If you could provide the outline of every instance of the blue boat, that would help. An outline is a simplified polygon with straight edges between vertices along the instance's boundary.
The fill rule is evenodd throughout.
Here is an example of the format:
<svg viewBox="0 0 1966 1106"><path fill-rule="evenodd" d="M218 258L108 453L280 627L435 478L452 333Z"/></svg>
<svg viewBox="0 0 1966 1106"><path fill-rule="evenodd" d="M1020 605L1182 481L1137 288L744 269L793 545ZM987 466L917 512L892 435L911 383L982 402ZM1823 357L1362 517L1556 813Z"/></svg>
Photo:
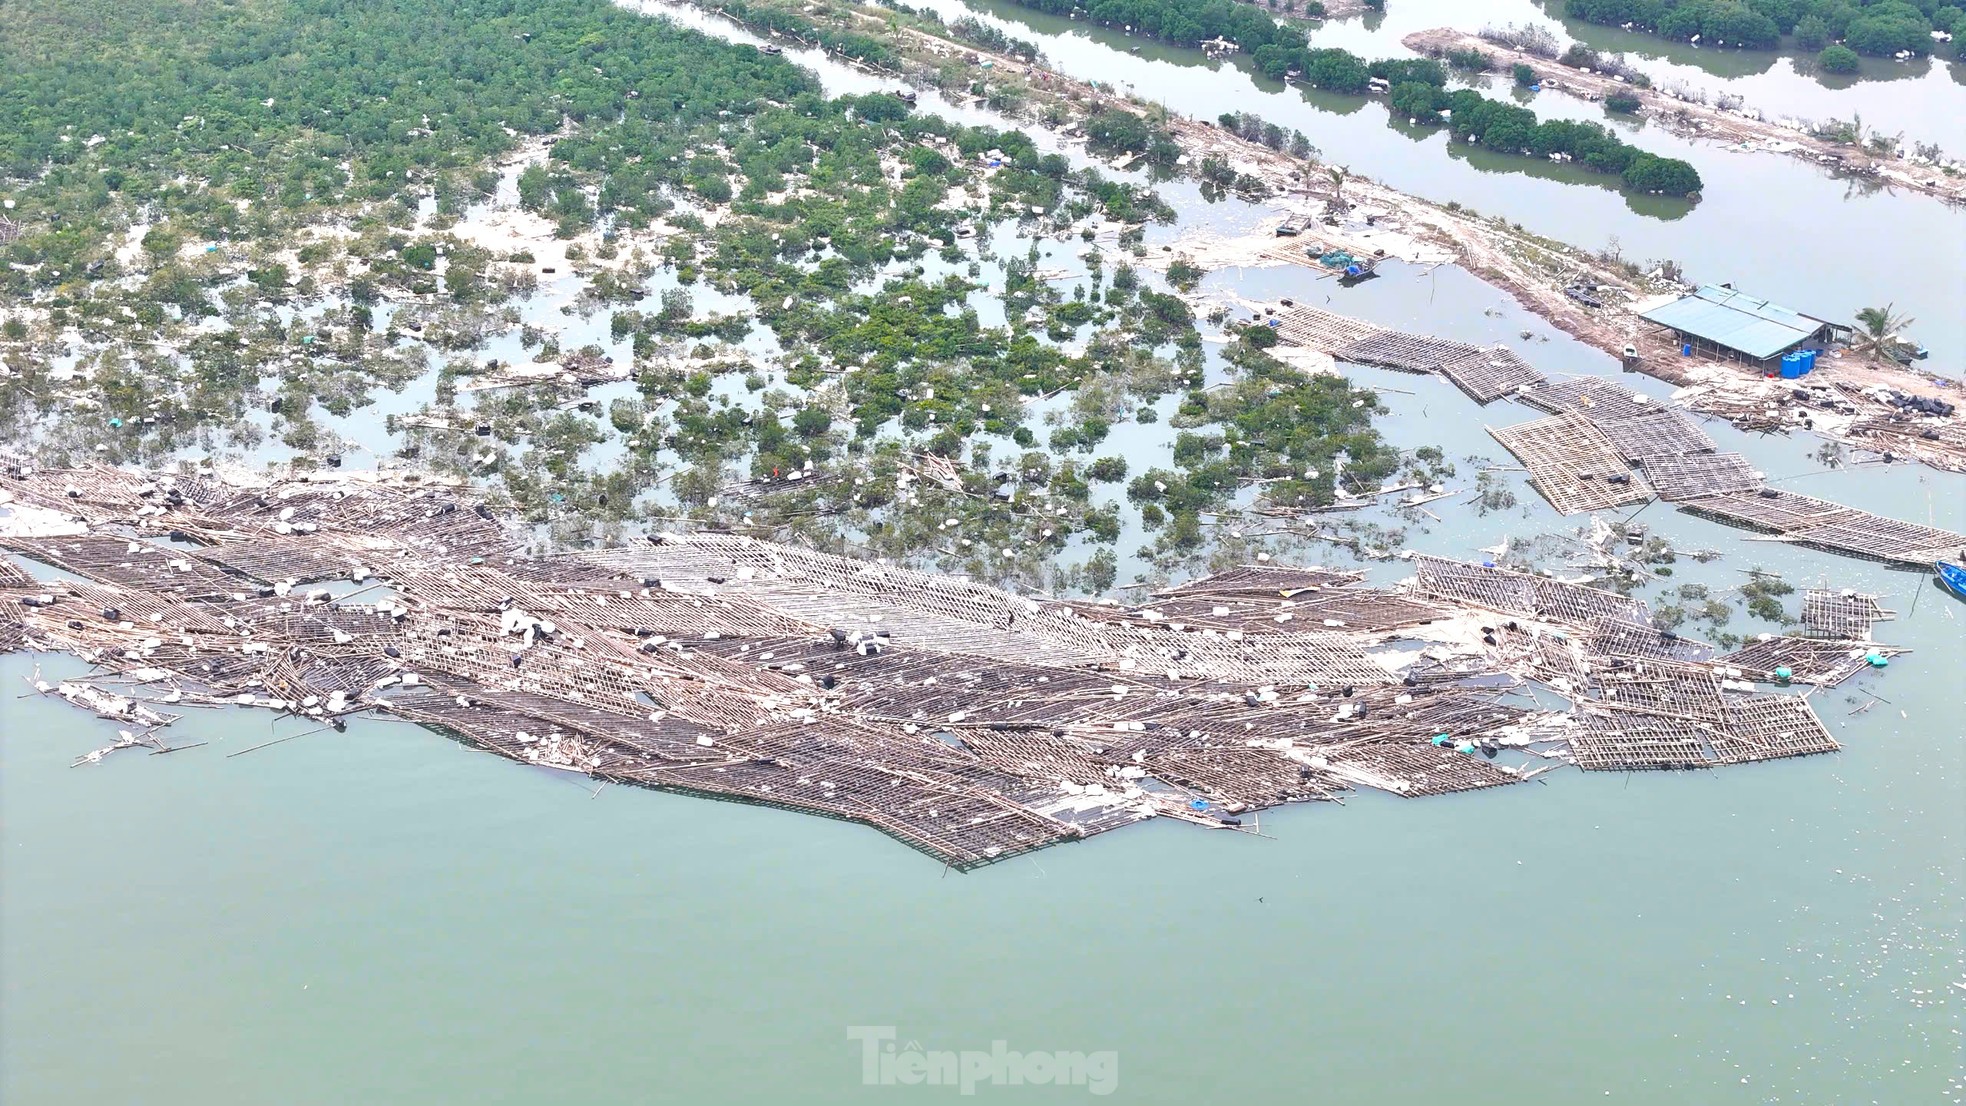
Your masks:
<svg viewBox="0 0 1966 1106"><path fill-rule="evenodd" d="M1942 586L1956 597L1966 600L1966 567L1948 562L1938 561L1934 566Z"/></svg>

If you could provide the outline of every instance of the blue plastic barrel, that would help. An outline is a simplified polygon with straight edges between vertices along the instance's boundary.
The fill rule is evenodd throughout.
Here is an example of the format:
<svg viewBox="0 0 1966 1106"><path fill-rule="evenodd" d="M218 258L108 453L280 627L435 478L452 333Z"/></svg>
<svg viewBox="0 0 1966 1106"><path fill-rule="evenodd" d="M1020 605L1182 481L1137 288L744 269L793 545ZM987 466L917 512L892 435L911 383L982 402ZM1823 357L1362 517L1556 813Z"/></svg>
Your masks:
<svg viewBox="0 0 1966 1106"><path fill-rule="evenodd" d="M1817 356L1819 351L1814 349L1806 349L1799 352L1802 358L1802 371L1805 375L1814 369Z"/></svg>
<svg viewBox="0 0 1966 1106"><path fill-rule="evenodd" d="M1682 344L1682 356L1688 357L1692 356L1693 348L1691 343Z"/></svg>
<svg viewBox="0 0 1966 1106"><path fill-rule="evenodd" d="M1780 376L1784 379L1795 379L1800 377L1803 371L1800 354L1791 353L1783 356L1780 368Z"/></svg>

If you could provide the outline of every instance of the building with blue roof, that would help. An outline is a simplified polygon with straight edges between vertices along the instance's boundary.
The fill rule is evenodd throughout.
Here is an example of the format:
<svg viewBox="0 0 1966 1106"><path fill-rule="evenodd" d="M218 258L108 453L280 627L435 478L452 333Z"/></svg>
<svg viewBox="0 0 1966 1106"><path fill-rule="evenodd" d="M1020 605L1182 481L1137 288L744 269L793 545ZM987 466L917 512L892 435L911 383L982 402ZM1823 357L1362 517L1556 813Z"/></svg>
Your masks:
<svg viewBox="0 0 1966 1106"><path fill-rule="evenodd" d="M1726 285L1703 285L1690 295L1640 313L1642 319L1672 331L1680 343L1702 353L1737 360L1766 369L1776 366L1784 355L1800 349L1820 349L1849 337L1850 328L1806 315L1741 292Z"/></svg>

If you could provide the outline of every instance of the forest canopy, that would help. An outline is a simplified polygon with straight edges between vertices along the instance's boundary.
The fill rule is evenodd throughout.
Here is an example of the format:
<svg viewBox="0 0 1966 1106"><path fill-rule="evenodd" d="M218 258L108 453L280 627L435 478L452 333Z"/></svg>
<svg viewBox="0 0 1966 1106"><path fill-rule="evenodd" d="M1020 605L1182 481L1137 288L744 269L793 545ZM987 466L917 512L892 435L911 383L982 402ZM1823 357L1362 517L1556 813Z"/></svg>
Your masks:
<svg viewBox="0 0 1966 1106"><path fill-rule="evenodd" d="M1957 34L1966 30L1966 12L1958 0L1565 0L1564 15L1594 23L1615 26L1631 25L1669 39L1759 49L1776 49L1783 35L1795 35L1800 47L1814 51L1830 41L1839 41L1858 54L1889 57L1904 51L1921 56L1935 49L1934 31ZM1956 37L1951 45L1955 57L1966 40Z"/></svg>
<svg viewBox="0 0 1966 1106"><path fill-rule="evenodd" d="M51 254L15 257L25 263L50 260L142 212L148 221L178 213L212 233L240 221L234 199L285 208L428 194L437 174L478 166L527 137L557 133L566 122L610 122L641 134L672 133L820 91L813 76L787 63L592 0L364 0L260 0L231 4L186 4L170 0L126 0L113 4L41 0L0 7L0 63L10 75L0 103L0 181L13 185L21 222L56 227L29 248Z"/></svg>

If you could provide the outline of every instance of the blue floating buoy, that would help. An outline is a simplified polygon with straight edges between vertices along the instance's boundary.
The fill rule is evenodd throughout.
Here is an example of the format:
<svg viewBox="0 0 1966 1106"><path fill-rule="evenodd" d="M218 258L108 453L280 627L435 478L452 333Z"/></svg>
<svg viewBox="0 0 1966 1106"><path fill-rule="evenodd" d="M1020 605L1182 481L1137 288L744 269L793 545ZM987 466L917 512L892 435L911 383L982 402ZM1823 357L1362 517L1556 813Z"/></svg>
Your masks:
<svg viewBox="0 0 1966 1106"><path fill-rule="evenodd" d="M1865 658L1866 662L1873 668L1882 668L1888 666L1888 658L1884 655L1874 651L1867 654Z"/></svg>
<svg viewBox="0 0 1966 1106"><path fill-rule="evenodd" d="M1195 811L1206 811L1209 807L1209 803L1207 799L1196 798L1190 802L1189 807Z"/></svg>

